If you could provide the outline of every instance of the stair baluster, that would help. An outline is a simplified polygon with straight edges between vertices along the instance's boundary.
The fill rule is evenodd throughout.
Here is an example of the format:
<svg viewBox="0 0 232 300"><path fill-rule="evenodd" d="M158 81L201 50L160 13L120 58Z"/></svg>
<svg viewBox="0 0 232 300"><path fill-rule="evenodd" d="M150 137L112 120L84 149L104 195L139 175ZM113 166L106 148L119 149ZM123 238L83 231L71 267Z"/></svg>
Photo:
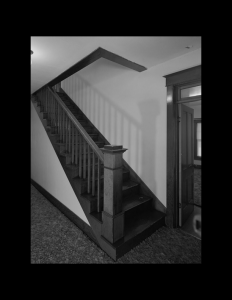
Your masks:
<svg viewBox="0 0 232 300"><path fill-rule="evenodd" d="M79 135L79 177L82 178L82 137L83 136Z"/></svg>
<svg viewBox="0 0 232 300"><path fill-rule="evenodd" d="M90 147L88 144L88 181L87 179L88 184L87 188L87 192L90 193L90 185L91 175L90 171L91 173L91 167L90 169L91 165L91 161L90 154L91 156L90 151Z"/></svg>
<svg viewBox="0 0 232 300"><path fill-rule="evenodd" d="M68 119L69 123L68 121L69 126L68 124L69 132L69 153L71 153L71 121L72 120Z"/></svg>
<svg viewBox="0 0 232 300"><path fill-rule="evenodd" d="M57 105L58 120L58 127L59 141L61 141L61 127L60 124L61 126L60 121L60 107L61 106Z"/></svg>
<svg viewBox="0 0 232 300"><path fill-rule="evenodd" d="M97 190L97 211L100 212L103 210L103 204L100 197L100 192L101 176L100 167L101 167L100 163L100 159L98 157L98 175Z"/></svg>
<svg viewBox="0 0 232 300"><path fill-rule="evenodd" d="M62 112L62 142L65 143L65 113L63 109Z"/></svg>
<svg viewBox="0 0 232 300"><path fill-rule="evenodd" d="M75 132L76 136L76 146L75 144L76 149L75 162L75 163L78 168L78 132L76 128Z"/></svg>
<svg viewBox="0 0 232 300"><path fill-rule="evenodd" d="M66 152L65 150L66 154L68 151L68 118L65 112L65 148Z"/></svg>
<svg viewBox="0 0 232 300"><path fill-rule="evenodd" d="M95 154L93 151L92 166L92 196L95 196Z"/></svg>
<svg viewBox="0 0 232 300"><path fill-rule="evenodd" d="M71 161L73 165L74 163L74 127L73 123L71 123L72 135L72 161Z"/></svg>
<svg viewBox="0 0 232 300"><path fill-rule="evenodd" d="M83 178L86 179L86 142L84 138L83 143L84 141L84 147L83 152L84 150L83 161Z"/></svg>
<svg viewBox="0 0 232 300"><path fill-rule="evenodd" d="M57 103L54 97L54 109L55 123L55 131L56 135L58 133L57 130L58 132L57 123Z"/></svg>
<svg viewBox="0 0 232 300"><path fill-rule="evenodd" d="M53 131L53 98L51 94L50 96L50 105L51 103L50 108L50 113L51 123L52 133Z"/></svg>
<svg viewBox="0 0 232 300"><path fill-rule="evenodd" d="M48 94L48 90L46 90L45 94L45 98L43 98L45 101L44 105L46 113L47 111L48 113L48 99L47 101Z"/></svg>

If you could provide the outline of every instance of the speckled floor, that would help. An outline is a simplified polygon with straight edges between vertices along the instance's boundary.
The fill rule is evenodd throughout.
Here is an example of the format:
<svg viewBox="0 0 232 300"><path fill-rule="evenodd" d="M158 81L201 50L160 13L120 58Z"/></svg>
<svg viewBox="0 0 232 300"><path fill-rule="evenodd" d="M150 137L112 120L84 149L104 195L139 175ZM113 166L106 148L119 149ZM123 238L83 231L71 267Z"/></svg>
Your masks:
<svg viewBox="0 0 232 300"><path fill-rule="evenodd" d="M166 227L162 227L141 243L115 262L103 251L94 243L85 234L55 207L31 184L31 263L34 264L201 264L201 241L179 229L170 229Z"/></svg>

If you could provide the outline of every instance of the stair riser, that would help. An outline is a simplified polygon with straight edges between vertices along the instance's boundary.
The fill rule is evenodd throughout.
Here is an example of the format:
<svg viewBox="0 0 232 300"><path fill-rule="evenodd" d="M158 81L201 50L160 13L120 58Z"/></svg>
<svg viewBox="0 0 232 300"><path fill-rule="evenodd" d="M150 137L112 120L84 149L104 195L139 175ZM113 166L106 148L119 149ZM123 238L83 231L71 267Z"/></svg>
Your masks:
<svg viewBox="0 0 232 300"><path fill-rule="evenodd" d="M131 220L139 218L140 214L146 211L147 210L152 210L152 205L151 198L150 200L143 203L125 212L124 217L125 227L127 226L127 222L131 222Z"/></svg>
<svg viewBox="0 0 232 300"><path fill-rule="evenodd" d="M139 186L135 186L131 187L127 188L129 189L123 190L122 196L123 194L123 197L134 194L137 194L139 191Z"/></svg>
<svg viewBox="0 0 232 300"><path fill-rule="evenodd" d="M124 174L123 172L123 182L125 182L130 179L130 173L129 172L125 172Z"/></svg>
<svg viewBox="0 0 232 300"><path fill-rule="evenodd" d="M130 250L135 247L152 234L161 227L164 226L165 226L165 218L161 218L160 220L155 223L151 226L141 233L140 233L134 238L125 243L117 249L116 259L120 258L121 257Z"/></svg>
<svg viewBox="0 0 232 300"><path fill-rule="evenodd" d="M69 156L61 156L61 159L62 163L68 165L66 164L71 164L71 157Z"/></svg>
<svg viewBox="0 0 232 300"><path fill-rule="evenodd" d="M43 112L43 119L48 119L48 113L47 112Z"/></svg>

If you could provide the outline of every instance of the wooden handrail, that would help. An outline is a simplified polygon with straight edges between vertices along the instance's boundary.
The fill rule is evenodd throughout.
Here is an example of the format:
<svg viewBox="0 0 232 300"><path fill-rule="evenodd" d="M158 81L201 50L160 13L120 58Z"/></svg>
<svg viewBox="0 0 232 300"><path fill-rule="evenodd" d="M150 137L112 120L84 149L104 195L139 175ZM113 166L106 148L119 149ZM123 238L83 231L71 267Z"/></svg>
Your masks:
<svg viewBox="0 0 232 300"><path fill-rule="evenodd" d="M90 137L81 124L77 121L75 117L72 113L65 105L56 92L55 92L49 87L47 87L50 92L56 99L60 105L66 113L70 119L86 141L91 147L97 155L102 162L104 162L104 156L102 152Z"/></svg>

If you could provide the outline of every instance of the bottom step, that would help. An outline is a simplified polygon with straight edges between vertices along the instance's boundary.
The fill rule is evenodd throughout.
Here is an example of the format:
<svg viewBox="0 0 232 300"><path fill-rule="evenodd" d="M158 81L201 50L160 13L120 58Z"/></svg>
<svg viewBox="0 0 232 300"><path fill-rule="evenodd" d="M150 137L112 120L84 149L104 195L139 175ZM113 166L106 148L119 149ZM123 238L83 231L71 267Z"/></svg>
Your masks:
<svg viewBox="0 0 232 300"><path fill-rule="evenodd" d="M145 212L138 216L138 220L132 219L130 224L129 221L124 231L124 237L115 243L113 245L102 236L101 237L104 241L106 243L114 249L115 257L110 256L115 260L116 260L128 252L148 237L158 229L163 226L165 226L165 216L167 215L163 213L154 209L153 210Z"/></svg>

